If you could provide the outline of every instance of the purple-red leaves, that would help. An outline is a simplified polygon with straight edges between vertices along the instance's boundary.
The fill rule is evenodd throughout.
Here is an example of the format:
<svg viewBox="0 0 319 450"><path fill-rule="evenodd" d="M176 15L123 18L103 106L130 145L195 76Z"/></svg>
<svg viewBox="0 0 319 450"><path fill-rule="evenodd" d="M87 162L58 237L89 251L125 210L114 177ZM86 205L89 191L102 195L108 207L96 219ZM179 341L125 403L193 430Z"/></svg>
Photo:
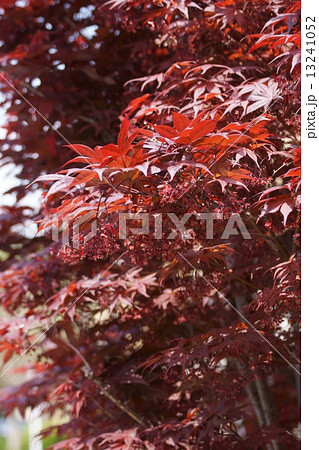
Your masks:
<svg viewBox="0 0 319 450"><path fill-rule="evenodd" d="M31 356L18 370L25 375L13 386L0 390L1 411L7 416L17 408L23 416L28 409L40 405L46 418L59 412L66 420L53 429L66 440L54 444L55 449L80 450L128 449L145 450L192 449L299 448L298 431L300 426L298 396L300 296L299 239L300 207L300 95L299 91L300 43L300 2L295 0L219 0L113 0L109 2L21 2L1 1L0 28L2 89L8 121L1 149L3 165L10 163L17 167L16 185L8 192L17 196L15 205L1 207L0 228L0 342L5 380L10 383L21 360L9 370L16 354ZM26 196L37 189L34 180L44 184L43 202ZM125 213L125 234L118 223ZM32 237L34 223L40 223L36 237ZM235 216L243 221L230 226Z"/></svg>

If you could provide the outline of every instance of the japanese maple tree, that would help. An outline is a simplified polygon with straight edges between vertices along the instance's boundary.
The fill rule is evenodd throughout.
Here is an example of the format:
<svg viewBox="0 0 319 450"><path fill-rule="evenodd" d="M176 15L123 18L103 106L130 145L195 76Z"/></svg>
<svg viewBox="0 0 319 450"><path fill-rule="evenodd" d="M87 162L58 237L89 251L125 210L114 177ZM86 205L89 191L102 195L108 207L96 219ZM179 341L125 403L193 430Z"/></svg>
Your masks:
<svg viewBox="0 0 319 450"><path fill-rule="evenodd" d="M23 384L1 390L1 406L7 416L17 407L23 416L27 407L41 405L44 414L61 411L69 420L53 428L64 438L54 449L299 449L300 356L300 2L295 0L157 0L65 1L50 0L4 1L0 2L0 78L7 117L7 135L1 144L2 164L13 163L19 170L17 185L9 192L17 197L15 207L3 206L0 218L1 236L0 303L12 318L0 320L0 349L3 354L2 374L17 370L16 357L30 355L30 362L17 369L33 374ZM43 187L43 204L23 206L29 192ZM38 233L32 238L20 229L31 221L38 223ZM149 233L131 232L141 227L140 213L149 218ZM120 225L120 214L130 214L124 237ZM210 213L215 213L212 233L207 233ZM182 222L186 235L173 225ZM235 217L230 233L224 230Z"/></svg>

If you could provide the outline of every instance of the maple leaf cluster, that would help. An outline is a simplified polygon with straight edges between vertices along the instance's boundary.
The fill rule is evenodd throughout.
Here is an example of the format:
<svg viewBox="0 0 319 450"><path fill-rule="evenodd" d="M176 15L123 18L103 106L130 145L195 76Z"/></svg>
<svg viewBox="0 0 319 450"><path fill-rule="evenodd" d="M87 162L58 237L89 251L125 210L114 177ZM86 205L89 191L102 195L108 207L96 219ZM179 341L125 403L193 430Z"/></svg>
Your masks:
<svg viewBox="0 0 319 450"><path fill-rule="evenodd" d="M0 321L0 350L3 355L3 374L17 356L30 355L29 362L9 370L33 375L21 384L0 389L1 404L5 415L40 405L44 414L62 413L68 420L42 432L43 437L55 430L62 439L53 449L240 449L299 449L300 392L300 2L296 0L182 0L40 1L0 1L0 80L4 93L2 105L7 111L7 134L1 145L2 165L13 164L18 168L17 183L8 193L16 196L16 206L2 206L0 220L0 299L2 308L11 315ZM121 234L119 214L132 214L128 228L140 228L139 214L148 214L150 231L161 221L161 239L154 232ZM249 239L237 231L225 236L225 228L232 217L240 217ZM43 187L42 205L28 205L28 193ZM216 213L213 236L207 236L207 223L200 214ZM52 233L66 226L69 238L52 241ZM188 238L173 227L172 216L175 222L185 220ZM22 230L32 221L39 225L35 238Z"/></svg>

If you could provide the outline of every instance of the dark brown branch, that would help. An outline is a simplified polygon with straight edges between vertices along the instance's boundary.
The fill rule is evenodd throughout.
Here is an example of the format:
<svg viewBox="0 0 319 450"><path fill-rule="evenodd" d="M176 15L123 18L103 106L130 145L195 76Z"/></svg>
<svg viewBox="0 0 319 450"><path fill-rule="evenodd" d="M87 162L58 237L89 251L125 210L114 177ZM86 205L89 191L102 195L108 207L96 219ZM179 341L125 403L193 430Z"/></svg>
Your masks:
<svg viewBox="0 0 319 450"><path fill-rule="evenodd" d="M116 396L112 394L109 390L105 389L102 383L94 373L92 368L86 359L79 350L70 343L66 341L66 345L70 347L82 360L88 372L87 377L91 379L99 388L104 395L106 397L115 405L129 416L136 422L140 425L145 427L147 426L143 420L132 410L128 407L123 404Z"/></svg>

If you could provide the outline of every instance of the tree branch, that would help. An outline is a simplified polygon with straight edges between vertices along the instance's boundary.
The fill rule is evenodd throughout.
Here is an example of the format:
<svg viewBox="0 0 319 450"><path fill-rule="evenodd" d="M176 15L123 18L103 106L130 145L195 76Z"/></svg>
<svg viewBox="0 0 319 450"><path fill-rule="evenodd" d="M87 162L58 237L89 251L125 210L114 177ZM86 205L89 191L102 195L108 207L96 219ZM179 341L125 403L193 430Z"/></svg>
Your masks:
<svg viewBox="0 0 319 450"><path fill-rule="evenodd" d="M99 388L104 395L106 397L115 405L129 416L136 422L140 425L147 427L146 423L132 410L128 407L123 404L116 396L112 394L109 390L105 389L102 383L94 373L92 368L86 359L78 349L70 343L65 341L67 346L68 346L80 357L88 371L87 377L91 379Z"/></svg>

